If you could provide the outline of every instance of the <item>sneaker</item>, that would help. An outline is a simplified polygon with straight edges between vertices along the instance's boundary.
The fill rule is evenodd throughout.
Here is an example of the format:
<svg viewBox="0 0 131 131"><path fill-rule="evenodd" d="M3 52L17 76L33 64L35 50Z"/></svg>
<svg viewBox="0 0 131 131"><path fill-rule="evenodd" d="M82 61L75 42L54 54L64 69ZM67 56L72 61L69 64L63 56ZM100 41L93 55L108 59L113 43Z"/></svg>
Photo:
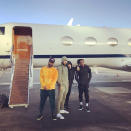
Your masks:
<svg viewBox="0 0 131 131"><path fill-rule="evenodd" d="M64 118L59 112L57 115L57 118L61 119L65 119Z"/></svg>
<svg viewBox="0 0 131 131"><path fill-rule="evenodd" d="M81 104L78 109L79 110L83 110L83 106Z"/></svg>
<svg viewBox="0 0 131 131"><path fill-rule="evenodd" d="M38 115L37 120L42 120L43 119L43 115Z"/></svg>
<svg viewBox="0 0 131 131"><path fill-rule="evenodd" d="M69 112L65 110L60 110L60 113L63 114L69 114Z"/></svg>
<svg viewBox="0 0 131 131"><path fill-rule="evenodd" d="M52 120L57 120L56 115L52 114Z"/></svg>
<svg viewBox="0 0 131 131"><path fill-rule="evenodd" d="M85 110L87 111L85 112L90 112L90 110L88 106L86 106Z"/></svg>

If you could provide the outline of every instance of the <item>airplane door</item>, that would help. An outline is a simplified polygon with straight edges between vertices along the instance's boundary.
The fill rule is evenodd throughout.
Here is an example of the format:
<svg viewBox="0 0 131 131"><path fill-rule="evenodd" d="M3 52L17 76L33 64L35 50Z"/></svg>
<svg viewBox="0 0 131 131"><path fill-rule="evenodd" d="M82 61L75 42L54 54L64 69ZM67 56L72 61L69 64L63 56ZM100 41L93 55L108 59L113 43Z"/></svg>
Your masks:
<svg viewBox="0 0 131 131"><path fill-rule="evenodd" d="M32 54L32 29L30 27L26 27L16 26L13 28L13 52L15 59L30 59L30 58Z"/></svg>

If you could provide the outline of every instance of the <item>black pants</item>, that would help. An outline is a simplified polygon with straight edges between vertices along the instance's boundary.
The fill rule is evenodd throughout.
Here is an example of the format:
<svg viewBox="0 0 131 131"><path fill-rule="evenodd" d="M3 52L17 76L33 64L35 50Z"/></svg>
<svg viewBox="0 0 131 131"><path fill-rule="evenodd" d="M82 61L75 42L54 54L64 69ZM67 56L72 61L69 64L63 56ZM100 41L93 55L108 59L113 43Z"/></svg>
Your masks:
<svg viewBox="0 0 131 131"><path fill-rule="evenodd" d="M72 83L69 84L69 89L67 94L66 97L65 103L64 106L67 107L68 107L69 99L71 93Z"/></svg>
<svg viewBox="0 0 131 131"><path fill-rule="evenodd" d="M88 87L89 89L89 84L85 85L80 84L78 85L79 95L79 102L83 102L83 93L85 97L85 102L88 103L89 103L89 92Z"/></svg>
<svg viewBox="0 0 131 131"><path fill-rule="evenodd" d="M40 115L44 114L43 113L43 111L45 104L46 101L48 96L49 96L50 106L52 115L53 114L55 113L55 90L54 89L52 90L40 90Z"/></svg>

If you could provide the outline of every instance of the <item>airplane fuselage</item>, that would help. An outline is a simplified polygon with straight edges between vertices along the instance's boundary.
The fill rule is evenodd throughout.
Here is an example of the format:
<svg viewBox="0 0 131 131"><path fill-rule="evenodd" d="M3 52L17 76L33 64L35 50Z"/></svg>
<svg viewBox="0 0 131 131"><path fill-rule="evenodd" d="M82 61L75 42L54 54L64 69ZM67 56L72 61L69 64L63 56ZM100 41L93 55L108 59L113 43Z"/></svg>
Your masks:
<svg viewBox="0 0 131 131"><path fill-rule="evenodd" d="M52 57L56 58L56 62L55 65L59 65L61 62L60 58L63 56L67 56L71 62L75 65L76 65L77 59L82 58L84 58L86 63L91 66L102 66L114 68L123 68L129 66L131 66L131 51L130 53L131 45L131 29L121 28L123 29L117 28L110 28L102 27L104 28L81 26L74 26L50 25L30 24L26 24L18 23L20 24L11 23L9 24L4 24L0 25L0 27L4 28L4 32L0 32L0 67L4 68L6 67L10 67L11 64L10 59L13 44L13 29L16 27L30 27L32 31L32 36L33 58L33 66L36 67L40 67L44 65L47 65L48 61L48 58L52 56Z"/></svg>

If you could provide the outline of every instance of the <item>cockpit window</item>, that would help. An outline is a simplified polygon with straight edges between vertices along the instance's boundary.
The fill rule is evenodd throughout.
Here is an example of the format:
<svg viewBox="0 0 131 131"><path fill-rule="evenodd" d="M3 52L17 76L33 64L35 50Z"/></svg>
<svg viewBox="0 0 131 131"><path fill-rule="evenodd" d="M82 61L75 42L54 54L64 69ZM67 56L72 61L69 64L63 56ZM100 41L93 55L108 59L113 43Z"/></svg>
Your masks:
<svg viewBox="0 0 131 131"><path fill-rule="evenodd" d="M5 33L5 27L0 27L0 35L4 35Z"/></svg>

